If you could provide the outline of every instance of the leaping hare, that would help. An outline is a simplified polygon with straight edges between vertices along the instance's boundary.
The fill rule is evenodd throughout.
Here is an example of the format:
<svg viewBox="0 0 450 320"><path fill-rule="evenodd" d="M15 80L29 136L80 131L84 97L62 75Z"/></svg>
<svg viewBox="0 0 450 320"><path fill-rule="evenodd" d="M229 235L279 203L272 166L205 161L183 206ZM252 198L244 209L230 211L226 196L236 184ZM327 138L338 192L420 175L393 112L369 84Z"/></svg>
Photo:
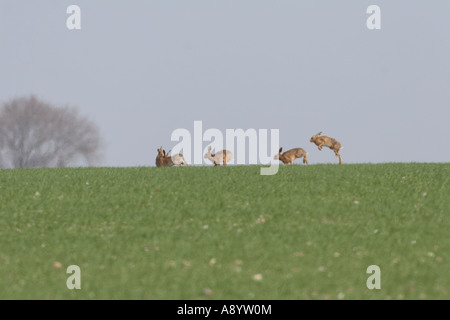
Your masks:
<svg viewBox="0 0 450 320"><path fill-rule="evenodd" d="M336 140L336 139L326 136L319 136L323 133L321 132L320 132L312 137L311 136L310 143L315 143L321 151L323 146L327 147L334 151L336 156L339 157L339 164L342 164L342 159L339 153L339 152L342 148L341 143Z"/></svg>
<svg viewBox="0 0 450 320"><path fill-rule="evenodd" d="M231 152L227 150L223 150L213 154L211 152L212 147L210 146L208 147L208 151L204 156L204 158L209 160L214 163L214 166L220 166L222 162L225 167L229 161L233 160L233 156Z"/></svg>
<svg viewBox="0 0 450 320"><path fill-rule="evenodd" d="M289 163L290 163L292 167L293 161L297 158L302 158L303 156L303 163L308 164L308 158L307 156L308 154L304 149L300 148L295 148L287 151L282 154L282 148L279 149L279 154L274 157L275 160L279 160L283 162L284 164L285 165Z"/></svg>

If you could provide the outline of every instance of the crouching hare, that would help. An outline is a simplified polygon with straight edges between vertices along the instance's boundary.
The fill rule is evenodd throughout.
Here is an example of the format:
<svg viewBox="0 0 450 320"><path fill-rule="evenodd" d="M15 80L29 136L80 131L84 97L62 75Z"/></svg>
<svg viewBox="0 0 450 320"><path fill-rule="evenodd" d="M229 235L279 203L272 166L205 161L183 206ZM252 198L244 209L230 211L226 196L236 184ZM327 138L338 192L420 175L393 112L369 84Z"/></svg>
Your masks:
<svg viewBox="0 0 450 320"><path fill-rule="evenodd" d="M319 150L323 150L322 149L323 146L327 147L334 151L336 156L339 157L339 164L342 164L342 159L339 153L339 152L342 148L341 143L336 140L336 139L326 136L319 136L323 133L321 132L320 132L312 137L311 136L310 142L315 144L317 145Z"/></svg>
<svg viewBox="0 0 450 320"><path fill-rule="evenodd" d="M170 149L166 156L167 157L170 159L173 165L182 166L184 165L189 166L188 162L186 161L184 157L181 153L171 156L170 155L171 150Z"/></svg>
<svg viewBox="0 0 450 320"><path fill-rule="evenodd" d="M204 156L205 159L209 159L212 163L213 161L214 166L220 166L222 162L224 166L226 166L228 162L233 160L233 156L231 152L227 150L223 150L213 154L211 152L212 147L210 146L209 145L208 150L208 151Z"/></svg>
<svg viewBox="0 0 450 320"><path fill-rule="evenodd" d="M290 163L292 167L293 161L297 158L303 158L303 162L304 164L308 164L308 158L307 156L308 154L304 149L300 148L295 148L282 153L282 148L280 148L279 151L278 155L275 155L274 159L282 161L285 165L289 163Z"/></svg>

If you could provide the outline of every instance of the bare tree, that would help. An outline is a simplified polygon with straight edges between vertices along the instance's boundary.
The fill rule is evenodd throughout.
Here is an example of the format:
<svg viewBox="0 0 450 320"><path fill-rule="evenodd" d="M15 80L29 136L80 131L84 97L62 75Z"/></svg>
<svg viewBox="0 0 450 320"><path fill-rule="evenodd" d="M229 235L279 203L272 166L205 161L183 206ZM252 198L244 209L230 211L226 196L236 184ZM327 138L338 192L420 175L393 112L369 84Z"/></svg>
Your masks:
<svg viewBox="0 0 450 320"><path fill-rule="evenodd" d="M101 141L98 128L95 124L79 114L76 109L67 107L55 107L39 100L34 96L17 98L5 103L0 109L0 168L28 168L51 167L64 167L81 164L92 165L99 157L99 152Z"/></svg>

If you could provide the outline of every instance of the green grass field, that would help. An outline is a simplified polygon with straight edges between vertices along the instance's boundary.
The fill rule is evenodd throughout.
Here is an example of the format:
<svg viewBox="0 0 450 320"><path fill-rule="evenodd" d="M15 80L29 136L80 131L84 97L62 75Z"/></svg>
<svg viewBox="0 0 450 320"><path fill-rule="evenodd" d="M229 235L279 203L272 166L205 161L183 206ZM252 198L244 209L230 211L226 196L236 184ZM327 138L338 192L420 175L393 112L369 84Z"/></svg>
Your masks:
<svg viewBox="0 0 450 320"><path fill-rule="evenodd" d="M412 164L301 165L281 168L276 176L260 176L260 166L162 168L147 167L133 168L88 168L21 170L0 170L0 299L290 299L450 299L450 239L449 235L450 195L450 164ZM78 265L81 269L81 290L69 290L66 286L68 265ZM365 271L369 265L379 265L381 272L381 289L368 290L366 283L369 276Z"/></svg>

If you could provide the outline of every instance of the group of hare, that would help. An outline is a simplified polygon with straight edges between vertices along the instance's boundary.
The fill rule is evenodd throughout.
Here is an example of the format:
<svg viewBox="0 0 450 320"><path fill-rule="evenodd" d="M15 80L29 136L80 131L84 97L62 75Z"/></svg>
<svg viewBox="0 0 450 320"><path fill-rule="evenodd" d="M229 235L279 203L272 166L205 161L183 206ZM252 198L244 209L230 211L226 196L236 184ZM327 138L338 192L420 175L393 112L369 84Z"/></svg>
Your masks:
<svg viewBox="0 0 450 320"><path fill-rule="evenodd" d="M158 150L158 154L156 158L156 166L161 167L176 166L189 165L181 153L171 156L170 155L170 151L166 153L161 146ZM339 159L339 164L342 164L342 159L339 152L342 148L341 143L335 139L327 136L321 136L322 132L319 133L311 137L310 142L316 144L321 151L323 147L327 147L331 149ZM289 162L292 167L293 161L297 158L303 158L303 163L308 164L308 153L302 148L294 148L282 153L282 148L280 148L278 153L273 159L283 162L286 166ZM204 156L205 159L209 159L215 166L219 166L222 164L225 166L234 158L231 152L227 150L223 150L216 153L215 154L211 153L211 146L209 146L208 151Z"/></svg>

